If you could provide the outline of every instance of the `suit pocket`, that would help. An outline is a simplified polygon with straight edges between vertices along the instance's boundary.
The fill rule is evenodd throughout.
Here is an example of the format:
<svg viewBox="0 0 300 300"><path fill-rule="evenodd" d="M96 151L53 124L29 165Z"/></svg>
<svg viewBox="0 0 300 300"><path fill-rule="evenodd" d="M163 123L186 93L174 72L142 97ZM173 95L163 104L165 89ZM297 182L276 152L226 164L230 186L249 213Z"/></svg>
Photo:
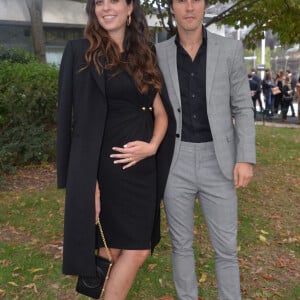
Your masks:
<svg viewBox="0 0 300 300"><path fill-rule="evenodd" d="M226 135L225 138L227 142L227 143L231 143L234 142L234 135L232 134L228 134L230 135Z"/></svg>
<svg viewBox="0 0 300 300"><path fill-rule="evenodd" d="M216 156L221 170L224 176L229 179L233 179L233 170L235 162L235 143L234 134L228 134L222 138L215 141Z"/></svg>

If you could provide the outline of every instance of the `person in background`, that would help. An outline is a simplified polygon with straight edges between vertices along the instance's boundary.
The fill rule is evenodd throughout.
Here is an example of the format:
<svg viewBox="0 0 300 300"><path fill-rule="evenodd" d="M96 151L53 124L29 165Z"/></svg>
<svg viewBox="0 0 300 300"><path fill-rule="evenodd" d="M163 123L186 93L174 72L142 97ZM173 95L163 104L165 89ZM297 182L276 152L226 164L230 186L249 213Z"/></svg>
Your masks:
<svg viewBox="0 0 300 300"><path fill-rule="evenodd" d="M265 73L265 76L262 83L264 97L265 103L265 113L267 116L268 117L272 117L273 115L273 102L272 87L274 87L274 84L272 76L272 73L268 68Z"/></svg>
<svg viewBox="0 0 300 300"><path fill-rule="evenodd" d="M296 95L298 96L296 96L298 104L298 124L300 124L300 75L296 84Z"/></svg>
<svg viewBox="0 0 300 300"><path fill-rule="evenodd" d="M256 119L256 104L257 96L256 96L258 92L259 88L257 82L253 79L253 75L251 72L249 75L248 73L249 84L251 93L251 97L253 102L254 110L254 119Z"/></svg>
<svg viewBox="0 0 300 300"><path fill-rule="evenodd" d="M288 69L286 71L286 76L284 77L289 77L289 81L291 85L292 93L293 91L292 96L294 96L296 84L297 82L297 80L294 74ZM291 100L289 105L288 110L290 106L291 108L292 117L295 117L295 111L294 107L293 100Z"/></svg>
<svg viewBox="0 0 300 300"><path fill-rule="evenodd" d="M282 121L285 122L287 121L287 115L290 104L293 100L293 91L291 85L291 80L290 76L286 76L283 81L283 85L282 92L283 95L282 100Z"/></svg>
<svg viewBox="0 0 300 300"><path fill-rule="evenodd" d="M172 254L173 274L178 300L198 300L198 281L196 277L193 245L194 235L194 212L195 198L199 197L214 251L219 300L240 300L240 279L237 252L237 242L238 214L236 189L247 186L253 175L253 165L255 161L255 129L252 100L243 57L243 47L241 42L219 36L209 32L202 24L208 0L169 0L169 6L177 24L177 34L170 39L156 45L156 51L160 67L164 77L177 122L175 149L164 195L164 203L172 245Z"/></svg>
<svg viewBox="0 0 300 300"><path fill-rule="evenodd" d="M257 74L257 70L254 68L252 68L251 71L253 78L253 80L257 83L258 87L258 89L256 95L256 102L258 102L260 109L261 114L264 110L262 105L261 96L261 77ZM256 109L256 104L255 102L254 108Z"/></svg>
<svg viewBox="0 0 300 300"><path fill-rule="evenodd" d="M283 69L282 71L281 69L277 71L276 76L275 82L275 86L277 86L281 92L275 95L274 96L274 114L278 114L279 109L279 105L281 109L282 103L282 96L283 78Z"/></svg>
<svg viewBox="0 0 300 300"><path fill-rule="evenodd" d="M57 154L58 188L66 188L64 230L63 273L69 275L96 276L95 254L107 257L104 246L94 222L100 217L107 244L112 253L113 265L105 291L104 300L121 300L126 298L139 269L160 239L159 222L160 200L162 196L172 155L175 132L175 121L154 53L150 47L146 19L138 0L88 0L86 8L88 20L85 30L85 39L69 41L65 49L60 69L59 84Z"/></svg>

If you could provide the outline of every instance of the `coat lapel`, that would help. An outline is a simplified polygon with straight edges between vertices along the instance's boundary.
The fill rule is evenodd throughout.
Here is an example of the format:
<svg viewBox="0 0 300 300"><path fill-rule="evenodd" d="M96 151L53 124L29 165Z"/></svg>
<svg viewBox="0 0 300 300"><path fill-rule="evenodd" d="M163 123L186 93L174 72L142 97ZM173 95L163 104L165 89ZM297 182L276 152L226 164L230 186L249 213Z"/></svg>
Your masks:
<svg viewBox="0 0 300 300"><path fill-rule="evenodd" d="M103 72L99 74L93 61L92 61L89 67L90 73L91 71L92 76L96 82L97 85L103 95L105 95L105 83L104 79ZM82 57L83 59L83 65L81 66L86 66L86 62L84 58L85 57L85 54L88 49L90 44L88 40L86 39L82 39L81 46L81 53L80 57Z"/></svg>
<svg viewBox="0 0 300 300"><path fill-rule="evenodd" d="M95 80L98 87L103 95L105 96L105 83L103 71L102 73L98 73L96 68L93 62L91 65L91 72L94 79Z"/></svg>
<svg viewBox="0 0 300 300"><path fill-rule="evenodd" d="M212 34L208 31L207 32L207 54L206 75L206 92L207 102L208 104L211 98L211 93L213 85L215 84L214 79L214 75L216 70L218 58L219 56L220 47L217 41Z"/></svg>

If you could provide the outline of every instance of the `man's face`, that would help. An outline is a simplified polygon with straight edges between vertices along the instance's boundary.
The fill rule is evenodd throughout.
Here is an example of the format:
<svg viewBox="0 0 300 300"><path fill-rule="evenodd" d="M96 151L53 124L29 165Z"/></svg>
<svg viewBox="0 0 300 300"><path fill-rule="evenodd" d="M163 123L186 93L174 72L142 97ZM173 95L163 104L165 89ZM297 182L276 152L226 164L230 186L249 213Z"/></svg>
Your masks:
<svg viewBox="0 0 300 300"><path fill-rule="evenodd" d="M173 4L170 8L171 12L174 16L177 23L178 30L181 31L187 31L185 32L200 30L198 29L202 27L202 23L205 11L205 0L173 0Z"/></svg>

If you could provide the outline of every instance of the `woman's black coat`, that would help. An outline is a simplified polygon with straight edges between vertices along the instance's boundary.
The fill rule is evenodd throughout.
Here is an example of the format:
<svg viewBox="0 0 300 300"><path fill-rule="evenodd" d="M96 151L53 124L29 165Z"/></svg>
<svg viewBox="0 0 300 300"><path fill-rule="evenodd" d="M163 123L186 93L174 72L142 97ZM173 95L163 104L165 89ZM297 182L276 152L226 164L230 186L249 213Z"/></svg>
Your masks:
<svg viewBox="0 0 300 300"><path fill-rule="evenodd" d="M94 65L82 70L86 63L84 57L90 43L86 40L68 41L62 60L59 78L57 147L57 179L59 188L66 188L66 194L64 228L63 273L68 274L95 275L95 267L94 253L95 247L95 189L100 151L107 111L104 81L103 75L98 74ZM169 124L167 133L157 152L158 182L157 209L155 225L152 236L152 251L160 239L160 201L162 197L173 153L176 126L172 108L165 87L162 89L162 99L169 118Z"/></svg>

